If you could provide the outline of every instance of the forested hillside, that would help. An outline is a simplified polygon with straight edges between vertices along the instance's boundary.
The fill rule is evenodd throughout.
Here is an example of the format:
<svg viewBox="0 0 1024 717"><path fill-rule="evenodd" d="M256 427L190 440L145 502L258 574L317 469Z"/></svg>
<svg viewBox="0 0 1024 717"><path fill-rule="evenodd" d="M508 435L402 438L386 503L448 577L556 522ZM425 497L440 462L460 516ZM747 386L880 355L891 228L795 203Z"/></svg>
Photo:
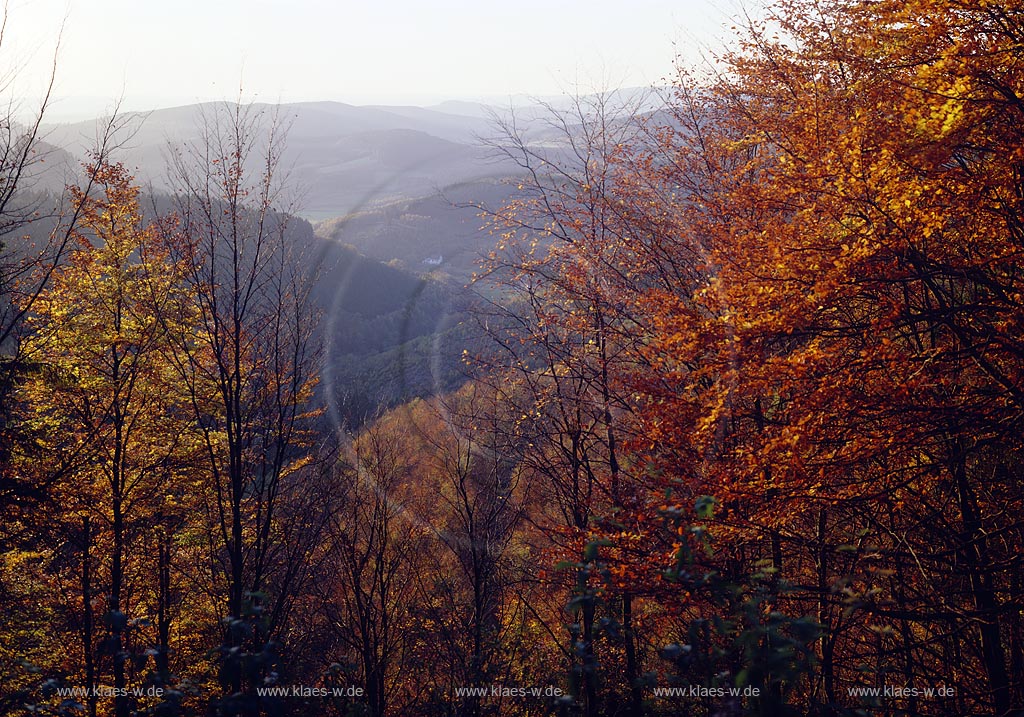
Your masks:
<svg viewBox="0 0 1024 717"><path fill-rule="evenodd" d="M478 270L481 259L485 258L495 244L495 237L487 231L486 212L493 212L508 202L517 192L517 182L505 179L475 182L446 187L442 193L424 197L404 200L369 208L319 223L316 230L319 235L353 247L368 256L384 262L392 262L412 272L432 274L436 277L461 285L467 284Z"/></svg>
<svg viewBox="0 0 1024 717"><path fill-rule="evenodd" d="M1024 715L1024 5L1006 0L779 0L763 19L741 23L731 50L706 67L681 67L663 109L593 94L553 113L540 132L510 121L493 147L516 172L513 183L459 181L457 202L425 193L351 212L312 231L285 200L281 126L267 107L221 104L169 156L167 206L141 207L139 183L104 140L62 195L33 186L35 129L12 131L0 156L0 577L0 712L21 715L541 716ZM384 157L377 135L365 140L367 156Z"/></svg>
<svg viewBox="0 0 1024 717"><path fill-rule="evenodd" d="M463 351L485 343L474 335L471 311L476 299L461 285L426 277L366 257L332 239L314 240L319 252L320 273L313 290L313 300L324 311L321 397L331 409L332 423L353 428L404 401L447 392L461 385L470 373L463 363Z"/></svg>

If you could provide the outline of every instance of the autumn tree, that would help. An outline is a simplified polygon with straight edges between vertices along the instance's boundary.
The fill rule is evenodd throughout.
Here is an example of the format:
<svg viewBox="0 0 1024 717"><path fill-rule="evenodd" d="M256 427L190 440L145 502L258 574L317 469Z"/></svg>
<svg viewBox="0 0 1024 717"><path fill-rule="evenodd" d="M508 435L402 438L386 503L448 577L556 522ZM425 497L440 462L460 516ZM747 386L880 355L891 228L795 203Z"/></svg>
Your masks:
<svg viewBox="0 0 1024 717"><path fill-rule="evenodd" d="M632 508L633 524L651 547L638 552L622 549L632 531L606 535L623 569L667 605L681 596L659 590L656 569L675 539L649 518L685 509L702 493L720 498L717 540L724 547L723 570L767 566L776 583L799 582L802 593L776 596L770 608L815 615L829 627L817 641L822 672L793 694L816 710L835 710L855 702L843 688L864 683L856 665L871 665L874 675L897 674L908 683L958 674L957 710L1008 714L1020 703L1015 673L1018 631L1014 547L1020 541L1017 496L1020 352L1014 341L1019 322L1018 155L1017 8L998 4L980 8L957 3L869 4L784 2L775 7L771 21L779 36L754 23L722 72L699 84L684 76L667 122L602 155L608 180L595 195L579 180L569 200L539 205L551 219L532 228L535 236L572 228L602 227L561 250L568 262L521 261L534 285L544 281L539 307L552 296L598 305L624 354L611 366L611 394L630 409L619 414L622 443L645 497ZM702 617L716 606L690 594L686 611ZM913 712L946 709L908 698L901 706ZM543 319L563 331L574 324L548 311Z"/></svg>
<svg viewBox="0 0 1024 717"><path fill-rule="evenodd" d="M987 536L998 533L1015 543L1021 526L1002 506L1013 499L1019 405L1015 398L1021 358L1011 339L1021 310L1015 299L1019 246L1016 237L1016 132L1013 56L1006 50L1020 25L1011 7L977 10L954 4L834 5L808 16L795 4L781 4L775 19L789 36L777 42L755 27L744 52L732 58L735 76L716 85L710 96L717 127L706 127L700 148L679 132L676 158L719 168L718 181L688 195L693 204L679 212L688 226L707 230L706 257L715 274L705 293L707 309L728 331L680 314L680 328L717 343L716 388L696 425L698 443L716 451L708 485L728 500L737 517L763 527L771 558L782 574L814 576L816 609L837 627L823 641L823 703L842 699L835 682L857 683L841 655L857 651L882 630L887 637L873 655L877 669L919 681L951 664L975 675L961 682L961 707L1007 713L1014 703L1009 648L1014 632L1013 570ZM979 649L967 656L952 644L963 629L973 631ZM845 620L835 592L864 616L864 623ZM676 337L666 333L658 351L679 361ZM942 659L930 658L920 646L923 640L944 645ZM728 427L726 439L714 436L715 425ZM688 182L676 172L668 186Z"/></svg>
<svg viewBox="0 0 1024 717"><path fill-rule="evenodd" d="M44 142L44 124L51 105L59 66L60 38L58 34L48 75L37 103L25 116L18 117L19 102L8 94L25 89L19 86L17 68L5 68L0 93L9 100L0 122L0 501L6 506L20 500L39 500L45 498L45 487L21 482L12 467L11 450L25 439L13 414L13 392L24 363L20 348L26 329L26 319L31 313L36 299L47 289L54 274L75 247L73 235L82 213L81 198L61 191L66 181L77 181L88 192L97 181L95 173L123 138L124 122L115 109L107 119L99 123L93 154L96 160L88 165L84 177L75 177L76 166L62 166L54 149ZM0 18L0 49L9 48L9 7L5 3Z"/></svg>
<svg viewBox="0 0 1024 717"><path fill-rule="evenodd" d="M45 475L22 470L24 457L39 447L22 420L18 384L32 369L24 344L30 332L28 322L37 301L50 287L55 275L76 248L74 234L83 213L82 197L90 193L97 180L96 173L117 143L116 136L123 125L116 111L100 126L93 152L95 159L79 182L85 191L77 196L61 190L66 181L75 179L75 168L55 160L58 153L44 142L44 125L52 103L59 64L60 38L58 34L51 63L37 103L26 111L18 67L4 67L0 90L7 108L0 117L0 509L7 517L0 531L0 557L7 577L0 582L0 601L6 618L0 622L0 711L5 711L24 698L36 678L24 674L23 660L47 662L52 650L42 647L51 639L37 639L48 619L38 607L49 587L47 578L37 573L38 563L34 554L42 516L53 506L56 474ZM9 6L5 3L0 20L0 49L10 50ZM25 645L35 645L26 652Z"/></svg>
<svg viewBox="0 0 1024 717"><path fill-rule="evenodd" d="M160 646L167 653L166 633L161 641L143 627L160 589L148 577L157 574L156 543L169 550L161 535L171 531L188 484L188 461L194 448L190 422L169 356L169 327L158 319L158 308L186 300L181 277L153 227L144 224L139 212L138 191L122 166L103 163L87 170L104 193L98 197L73 187L70 194L81 208L80 226L71 233L75 248L34 300L23 351L34 369L19 391L25 425L45 457L22 468L54 484L59 507L56 524L80 551L79 569L65 564L67 572L81 574L81 650L86 687L96 687L103 672L109 673L118 692L113 713L127 716L133 707L125 689L145 676L139 656ZM89 696L90 713L96 712L96 695ZM93 614L101 596L105 608Z"/></svg>

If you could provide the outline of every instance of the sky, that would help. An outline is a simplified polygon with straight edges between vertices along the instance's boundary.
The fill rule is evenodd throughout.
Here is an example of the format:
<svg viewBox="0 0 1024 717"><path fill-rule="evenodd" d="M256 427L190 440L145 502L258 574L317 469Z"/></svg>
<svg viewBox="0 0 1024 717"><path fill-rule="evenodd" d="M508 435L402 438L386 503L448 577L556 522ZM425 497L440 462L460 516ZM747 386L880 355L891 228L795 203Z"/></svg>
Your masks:
<svg viewBox="0 0 1024 717"><path fill-rule="evenodd" d="M208 100L237 99L272 101L338 100L357 104L431 104L446 99L495 100L517 95L544 96L571 92L663 84L672 74L677 54L690 62L723 46L731 20L742 12L741 0L633 0L629 2L532 0L506 2L455 0L292 0L9 0L7 25L0 50L0 66L12 82L3 94L30 106L46 83L58 35L56 99L49 119L73 119L100 114L120 96L123 110L151 109Z"/></svg>

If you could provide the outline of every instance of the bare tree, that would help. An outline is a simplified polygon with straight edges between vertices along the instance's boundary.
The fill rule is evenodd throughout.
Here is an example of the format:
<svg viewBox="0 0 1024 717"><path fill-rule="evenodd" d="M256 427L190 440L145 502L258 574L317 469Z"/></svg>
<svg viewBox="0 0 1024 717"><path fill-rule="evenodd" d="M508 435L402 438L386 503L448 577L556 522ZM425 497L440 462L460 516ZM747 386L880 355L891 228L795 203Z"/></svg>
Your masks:
<svg viewBox="0 0 1024 717"><path fill-rule="evenodd" d="M477 357L501 382L521 388L508 393L524 419L522 466L537 478L544 508L530 518L554 545L565 551L579 551L602 520L621 519L631 508L638 478L621 465L622 416L631 409L610 381L616 366L623 362L633 332L609 317L625 313L620 287L632 285L630 237L622 233L621 207L610 199L615 182L617 157L623 148L643 141L647 133L641 117L651 98L645 95L624 99L601 93L575 99L567 111L546 104L544 116L524 122L513 112L495 118L499 137L490 142L496 153L520 166L519 196L497 211L481 207L503 239L479 279L496 282L513 301L484 302L477 315L483 331L494 340L494 355ZM596 641L600 614L586 587L586 569L562 587L578 595L573 601L575 614L562 626L568 631L567 649L579 682L583 714L592 716L598 709ZM621 625L624 681L630 686L627 714L641 714L642 696L636 684L642 670L633 615L633 594L624 589L607 600L608 617ZM581 564L589 561L579 552Z"/></svg>
<svg viewBox="0 0 1024 717"><path fill-rule="evenodd" d="M521 571L510 555L515 530L523 515L523 492L515 462L517 434L503 394L473 382L454 394L426 402L409 416L430 457L426 471L436 484L436 494L429 497L437 505L431 522L440 553L433 569L424 570L421 580L421 603L440 633L436 652L455 682L447 686L452 699L459 700L460 715L474 716L486 713L479 695L457 696L453 688L462 686L479 688L506 675L514 649L506 633L514 630L519 606L515 598Z"/></svg>
<svg viewBox="0 0 1024 717"><path fill-rule="evenodd" d="M416 581L410 578L418 572L425 545L424 531L410 515L413 493L410 462L395 426L380 423L367 430L353 442L350 460L336 467L336 486L331 511L326 569L318 585L328 629L340 651L353 664L364 685L366 705L372 717L400 713L405 697L399 687L408 681L411 651L415 642L412 614Z"/></svg>
<svg viewBox="0 0 1024 717"><path fill-rule="evenodd" d="M225 699L220 703L222 714L255 714L259 707L252 686L273 659L263 648L280 630L288 599L302 573L291 570L282 556L282 507L288 495L300 489L307 458L309 403L315 381L316 353L311 339L318 317L308 298L313 277L303 259L304 246L289 232L293 221L283 187L280 160L285 130L277 119L250 105L224 104L201 116L199 140L174 150L170 162L179 219L178 248L194 297L194 334L184 337L177 348L177 361L203 435L210 481L211 572L224 593L224 652L220 670Z"/></svg>

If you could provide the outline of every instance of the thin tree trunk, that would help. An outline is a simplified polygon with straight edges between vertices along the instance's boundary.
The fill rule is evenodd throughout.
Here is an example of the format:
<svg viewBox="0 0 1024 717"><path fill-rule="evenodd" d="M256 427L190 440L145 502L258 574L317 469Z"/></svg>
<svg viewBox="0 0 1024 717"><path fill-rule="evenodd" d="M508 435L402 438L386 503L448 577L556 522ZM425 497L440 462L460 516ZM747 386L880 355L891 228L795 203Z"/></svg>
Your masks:
<svg viewBox="0 0 1024 717"><path fill-rule="evenodd" d="M170 615L170 536L167 532L159 535L158 554L158 610L157 623L158 641L155 659L156 670L162 682L166 683L169 678L169 636L171 620Z"/></svg>
<svg viewBox="0 0 1024 717"><path fill-rule="evenodd" d="M979 629L984 663L992 697L992 704L996 715L1010 714L1011 706L1010 687L1001 635L999 612L1000 604L986 567L990 564L988 545L983 532L975 498L967 476L966 462L957 441L954 441L954 448L952 457L954 477L963 524L962 540L962 553L967 564L970 583L975 605L981 617Z"/></svg>
<svg viewBox="0 0 1024 717"><path fill-rule="evenodd" d="M97 710L96 681L96 674L93 656L93 627L91 602L92 598L91 573L90 567L91 553L90 519L86 516L82 518L83 538L82 583L82 590L84 611L83 622L83 648L87 697L87 707L89 717L96 717Z"/></svg>

